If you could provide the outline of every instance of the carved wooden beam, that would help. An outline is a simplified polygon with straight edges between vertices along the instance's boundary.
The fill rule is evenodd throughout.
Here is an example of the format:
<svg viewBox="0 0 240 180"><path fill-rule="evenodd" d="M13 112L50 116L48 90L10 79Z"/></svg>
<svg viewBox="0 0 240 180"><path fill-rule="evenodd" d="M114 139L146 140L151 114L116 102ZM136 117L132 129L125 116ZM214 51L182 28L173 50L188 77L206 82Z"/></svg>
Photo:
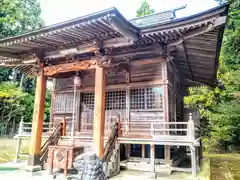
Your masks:
<svg viewBox="0 0 240 180"><path fill-rule="evenodd" d="M77 61L69 63L65 63L61 64L48 66L44 67L44 75L47 76L52 76L57 74L62 73L73 71L78 71L90 69L94 69L97 66L104 66L104 67L112 69L115 68L119 69L118 72L124 70L128 71L129 67L127 66L136 65L143 65L161 62L163 61L163 58L159 57L148 59L137 60L131 61L128 63L113 63L112 60L111 56L105 56L104 55L105 59L96 59Z"/></svg>
<svg viewBox="0 0 240 180"><path fill-rule="evenodd" d="M95 68L96 62L96 60L85 60L81 61L74 61L76 62L62 64L50 66L44 67L44 75L46 76L50 76L61 73L73 71L77 71L91 69Z"/></svg>

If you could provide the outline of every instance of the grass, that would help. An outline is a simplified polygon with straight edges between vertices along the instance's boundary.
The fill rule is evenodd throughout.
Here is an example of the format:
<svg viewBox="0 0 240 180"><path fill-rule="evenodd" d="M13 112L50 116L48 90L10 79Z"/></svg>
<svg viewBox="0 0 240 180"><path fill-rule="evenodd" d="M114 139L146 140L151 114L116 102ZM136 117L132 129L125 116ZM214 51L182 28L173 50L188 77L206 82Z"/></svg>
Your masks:
<svg viewBox="0 0 240 180"><path fill-rule="evenodd" d="M17 139L7 138L0 138L0 163L4 163L12 161L15 159L16 148L17 144ZM21 149L20 153L26 155L24 156L20 156L20 160L26 160L29 148L29 139L23 139L21 145ZM42 140L45 141L45 140L46 139Z"/></svg>
<svg viewBox="0 0 240 180"><path fill-rule="evenodd" d="M240 154L217 154L219 155L214 155L210 156L210 164L211 170L210 168L211 174L211 179L214 180L239 180L240 178Z"/></svg>
<svg viewBox="0 0 240 180"><path fill-rule="evenodd" d="M210 180L210 159L208 159L206 158L202 164L201 170L198 174L198 176L199 180Z"/></svg>
<svg viewBox="0 0 240 180"><path fill-rule="evenodd" d="M240 180L240 154L230 153L232 154L209 154L205 156L205 159L201 168L201 170L198 176L200 180Z"/></svg>
<svg viewBox="0 0 240 180"><path fill-rule="evenodd" d="M17 139L4 138L0 138L0 163L4 163L6 162L13 161L15 157L17 143ZM28 154L28 148L29 140L22 140L21 151L20 153L23 154ZM20 159L26 159L26 157L20 156Z"/></svg>

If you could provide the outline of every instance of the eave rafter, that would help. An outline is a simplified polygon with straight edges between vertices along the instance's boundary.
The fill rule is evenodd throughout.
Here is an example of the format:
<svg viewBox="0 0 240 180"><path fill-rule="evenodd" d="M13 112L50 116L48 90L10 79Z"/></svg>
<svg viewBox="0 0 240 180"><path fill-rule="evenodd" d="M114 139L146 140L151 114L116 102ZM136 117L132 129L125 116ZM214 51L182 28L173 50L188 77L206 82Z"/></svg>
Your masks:
<svg viewBox="0 0 240 180"><path fill-rule="evenodd" d="M192 78L193 81L194 79L194 75L192 70L191 65L189 61L188 54L186 49L185 42L181 42L183 43L179 44L176 46L178 50L179 49L181 51L188 66L188 68Z"/></svg>
<svg viewBox="0 0 240 180"><path fill-rule="evenodd" d="M120 47L133 45L133 41L131 41L123 37L119 38L116 38L103 41L96 39L90 42L87 42L84 44L70 48L61 49L49 52L46 52L46 54L45 59L49 59L60 58L67 56L69 56L79 54L90 53L88 52L96 53L100 54L99 51L108 51L113 48L117 48Z"/></svg>
<svg viewBox="0 0 240 180"><path fill-rule="evenodd" d="M180 36L179 38L169 43L168 44L169 48L171 46L174 46L180 44L185 40L190 38L193 37L203 34L210 31L219 26L222 25L226 22L226 16L222 16L220 17L214 18L206 22L203 22L204 26L196 28L196 29Z"/></svg>

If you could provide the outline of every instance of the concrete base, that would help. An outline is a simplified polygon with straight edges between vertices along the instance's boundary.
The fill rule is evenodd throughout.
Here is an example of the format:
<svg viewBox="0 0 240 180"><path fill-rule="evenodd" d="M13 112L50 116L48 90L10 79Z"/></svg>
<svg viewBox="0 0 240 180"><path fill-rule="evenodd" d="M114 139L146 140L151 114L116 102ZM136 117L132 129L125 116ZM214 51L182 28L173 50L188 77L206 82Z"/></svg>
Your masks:
<svg viewBox="0 0 240 180"><path fill-rule="evenodd" d="M157 178L157 174L156 173L152 173L150 177L152 179L156 179Z"/></svg>
<svg viewBox="0 0 240 180"><path fill-rule="evenodd" d="M151 164L144 162L121 162L121 166L126 168L126 169L135 171L150 172L152 171ZM157 176L162 176L162 175L166 176L167 175L169 176L171 173L172 172L171 165L155 165L155 174L159 175Z"/></svg>
<svg viewBox="0 0 240 180"><path fill-rule="evenodd" d="M199 180L198 177L195 177L192 176L188 177L188 180Z"/></svg>
<svg viewBox="0 0 240 180"><path fill-rule="evenodd" d="M26 171L29 172L34 172L41 171L42 170L42 166L38 165L34 166L27 165L25 168Z"/></svg>
<svg viewBox="0 0 240 180"><path fill-rule="evenodd" d="M172 170L171 165L155 165L155 171L157 172L158 176L170 176L172 172Z"/></svg>

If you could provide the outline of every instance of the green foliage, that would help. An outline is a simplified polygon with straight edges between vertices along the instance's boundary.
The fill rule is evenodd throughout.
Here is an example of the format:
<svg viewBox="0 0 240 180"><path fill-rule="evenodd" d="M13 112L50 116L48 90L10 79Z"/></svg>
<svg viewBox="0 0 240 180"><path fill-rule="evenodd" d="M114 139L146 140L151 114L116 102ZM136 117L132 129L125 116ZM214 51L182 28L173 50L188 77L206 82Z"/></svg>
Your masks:
<svg viewBox="0 0 240 180"><path fill-rule="evenodd" d="M40 27L43 25L43 21L40 17L41 12L40 5L37 1L38 0L0 0L0 38L3 38L7 36L17 35L18 34L26 31L27 30L35 29Z"/></svg>
<svg viewBox="0 0 240 180"><path fill-rule="evenodd" d="M147 0L144 0L142 3L140 8L136 11L137 15L135 16L140 17L151 14L155 12L155 10L150 8L150 6Z"/></svg>
<svg viewBox="0 0 240 180"><path fill-rule="evenodd" d="M23 115L24 121L31 122L32 118L34 103L35 84L36 82L35 78L24 77L23 81L23 85L21 89L19 87L22 78L22 74L18 72L13 72L12 69L0 67L0 123L5 127L7 132L8 125L14 122L18 123ZM17 35L21 33L42 27L44 23L40 16L41 12L40 5L37 0L0 0L0 38ZM50 92L47 92L45 115L45 120L49 120L50 104Z"/></svg>
<svg viewBox="0 0 240 180"><path fill-rule="evenodd" d="M16 87L16 85L10 82L3 82L5 83L1 83L0 86L0 98L3 99L7 99L12 98L17 99L23 96L24 96L24 95L20 89Z"/></svg>
<svg viewBox="0 0 240 180"><path fill-rule="evenodd" d="M225 150L229 149L230 145L239 146L240 144L240 8L240 0L230 0L229 18L224 34L223 43L221 51L220 60L220 65L218 73L218 78L221 83L215 88L203 87L194 87L189 89L189 96L185 97L184 101L187 106L194 107L198 107L203 118L208 120L203 129L205 137L204 141L209 144L213 147L220 147L225 149Z"/></svg>

